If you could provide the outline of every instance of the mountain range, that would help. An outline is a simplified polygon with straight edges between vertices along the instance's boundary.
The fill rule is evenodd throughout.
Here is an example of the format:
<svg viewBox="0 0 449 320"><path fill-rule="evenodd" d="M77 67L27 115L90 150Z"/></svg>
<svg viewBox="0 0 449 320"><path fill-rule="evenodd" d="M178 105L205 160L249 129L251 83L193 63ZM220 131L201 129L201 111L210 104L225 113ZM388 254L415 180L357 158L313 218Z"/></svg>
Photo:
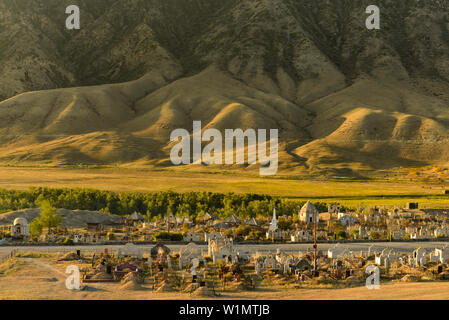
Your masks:
<svg viewBox="0 0 449 320"><path fill-rule="evenodd" d="M81 30L65 29L65 8L73 2L64 0L0 0L0 163L10 165L115 165L133 167L170 167L170 133L179 127L191 131L192 121L201 120L205 129L279 129L280 149L280 172L340 176L361 176L367 173L404 167L447 166L449 154L449 3L445 0L377 0L381 16L381 30L368 30L364 24L368 15L365 11L372 1L358 0L116 0L76 0L81 12ZM226 167L211 166L213 170L242 169L242 166ZM245 168L250 171L258 166Z"/></svg>

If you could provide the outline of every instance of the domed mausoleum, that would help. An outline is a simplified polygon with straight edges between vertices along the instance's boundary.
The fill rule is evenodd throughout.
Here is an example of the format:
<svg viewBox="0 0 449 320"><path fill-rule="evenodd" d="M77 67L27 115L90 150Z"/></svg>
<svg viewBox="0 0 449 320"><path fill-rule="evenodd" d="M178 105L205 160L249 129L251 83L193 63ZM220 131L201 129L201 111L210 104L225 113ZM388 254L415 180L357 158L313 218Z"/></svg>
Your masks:
<svg viewBox="0 0 449 320"><path fill-rule="evenodd" d="M13 237L17 237L28 236L29 234L29 228L28 221L24 218L16 218L13 223L12 227L11 228L11 234Z"/></svg>

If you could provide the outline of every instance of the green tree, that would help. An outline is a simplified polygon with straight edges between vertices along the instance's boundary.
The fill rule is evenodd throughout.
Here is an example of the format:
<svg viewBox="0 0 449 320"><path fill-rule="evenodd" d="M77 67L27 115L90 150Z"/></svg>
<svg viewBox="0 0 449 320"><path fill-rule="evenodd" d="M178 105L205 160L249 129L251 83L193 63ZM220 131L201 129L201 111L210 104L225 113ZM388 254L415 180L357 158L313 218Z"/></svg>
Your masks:
<svg viewBox="0 0 449 320"><path fill-rule="evenodd" d="M251 231L251 227L247 225L239 225L235 230L235 235L238 237L242 237L242 238L248 235Z"/></svg>
<svg viewBox="0 0 449 320"><path fill-rule="evenodd" d="M263 231L259 230L253 230L255 231L251 231L249 235L249 238L254 240L258 240L263 239L264 233Z"/></svg>
<svg viewBox="0 0 449 320"><path fill-rule="evenodd" d="M336 232L336 236L338 240L343 240L347 239L347 234L344 230L340 230Z"/></svg>
<svg viewBox="0 0 449 320"><path fill-rule="evenodd" d="M37 218L42 227L47 228L50 230L57 227L61 224L62 220L62 219L61 215L56 212L56 210L51 204L48 200L45 200L41 202L41 213L39 218Z"/></svg>
<svg viewBox="0 0 449 320"><path fill-rule="evenodd" d="M278 221L278 225L279 229L284 230L292 229L291 228L292 224L292 221L291 220L287 218L281 217Z"/></svg>
<svg viewBox="0 0 449 320"><path fill-rule="evenodd" d="M39 219L40 218L36 218L32 220L29 226L31 236L33 237L37 237L38 235L42 233L43 227L40 222Z"/></svg>

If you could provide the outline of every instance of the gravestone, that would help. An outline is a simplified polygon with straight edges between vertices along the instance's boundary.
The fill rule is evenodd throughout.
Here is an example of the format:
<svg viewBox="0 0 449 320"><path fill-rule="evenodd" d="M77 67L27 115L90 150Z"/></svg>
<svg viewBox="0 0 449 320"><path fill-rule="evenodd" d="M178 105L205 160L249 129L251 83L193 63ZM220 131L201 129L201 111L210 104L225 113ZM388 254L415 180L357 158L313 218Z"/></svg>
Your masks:
<svg viewBox="0 0 449 320"><path fill-rule="evenodd" d="M172 269L172 265L170 256L168 254L167 259L167 266L170 271Z"/></svg>
<svg viewBox="0 0 449 320"><path fill-rule="evenodd" d="M261 266L259 262L256 262L255 266L255 270L257 275L260 276L261 272Z"/></svg>
<svg viewBox="0 0 449 320"><path fill-rule="evenodd" d="M199 260L196 258L195 257L192 261L192 266L191 270L192 276L192 282L195 283L196 283L197 277L197 272L196 268L197 268L199 264Z"/></svg>
<svg viewBox="0 0 449 320"><path fill-rule="evenodd" d="M387 256L387 258L385 258L384 263L385 269L388 270L390 266L390 260Z"/></svg>

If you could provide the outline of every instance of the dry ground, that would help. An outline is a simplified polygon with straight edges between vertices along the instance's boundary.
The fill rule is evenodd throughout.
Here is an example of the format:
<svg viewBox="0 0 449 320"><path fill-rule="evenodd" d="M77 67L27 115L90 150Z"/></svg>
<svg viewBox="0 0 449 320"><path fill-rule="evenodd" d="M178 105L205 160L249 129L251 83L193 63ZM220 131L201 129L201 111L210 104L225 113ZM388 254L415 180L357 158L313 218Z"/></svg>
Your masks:
<svg viewBox="0 0 449 320"><path fill-rule="evenodd" d="M89 284L90 289L95 287L96 291L70 291L65 288L65 277L64 270L71 262L57 263L45 258L20 258L12 262L8 262L7 270L5 274L5 264L2 265L0 279L0 299L60 299L65 300L100 299L105 300L128 299L138 300L177 299L191 299L190 294L174 293L154 293L148 288L137 291L124 291L119 288L119 284ZM420 282L418 283L395 283L383 284L380 290L369 290L363 286L354 288L338 289L291 289L287 290L280 288L268 290L262 289L250 292L224 292L219 299L257 299L280 300L329 300L350 299L362 300L411 299L421 300L430 299L449 299L449 282Z"/></svg>

